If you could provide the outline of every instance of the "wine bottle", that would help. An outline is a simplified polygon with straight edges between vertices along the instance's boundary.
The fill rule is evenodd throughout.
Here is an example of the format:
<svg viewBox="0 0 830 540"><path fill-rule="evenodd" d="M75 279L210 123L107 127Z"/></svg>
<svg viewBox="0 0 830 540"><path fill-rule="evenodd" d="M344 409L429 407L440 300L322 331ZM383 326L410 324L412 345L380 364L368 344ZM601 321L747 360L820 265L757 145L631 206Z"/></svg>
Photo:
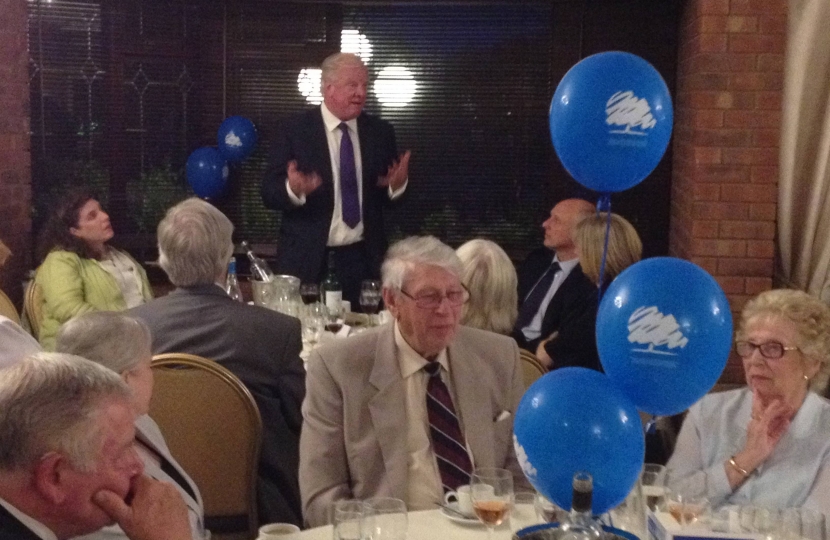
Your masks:
<svg viewBox="0 0 830 540"><path fill-rule="evenodd" d="M236 261L234 257L231 257L228 266L228 270L226 280L226 285L225 289L227 294L234 300L244 303L244 299L240 288L236 271Z"/></svg>
<svg viewBox="0 0 830 540"><path fill-rule="evenodd" d="M334 253L329 251L328 258L327 274L321 284L321 288L324 294L324 302L330 314L337 314L340 312L342 303L342 287L337 277L335 270Z"/></svg>
<svg viewBox="0 0 830 540"><path fill-rule="evenodd" d="M560 540L597 540L602 539L604 535L602 529L592 515L592 497L593 487L592 476L586 472L576 472L573 479L572 503L570 513L561 525L561 533Z"/></svg>
<svg viewBox="0 0 830 540"><path fill-rule="evenodd" d="M266 262L255 254L250 247L247 241L241 241L241 248L245 251L250 262L250 267L251 275L257 280L262 281L267 283L273 281L274 274Z"/></svg>

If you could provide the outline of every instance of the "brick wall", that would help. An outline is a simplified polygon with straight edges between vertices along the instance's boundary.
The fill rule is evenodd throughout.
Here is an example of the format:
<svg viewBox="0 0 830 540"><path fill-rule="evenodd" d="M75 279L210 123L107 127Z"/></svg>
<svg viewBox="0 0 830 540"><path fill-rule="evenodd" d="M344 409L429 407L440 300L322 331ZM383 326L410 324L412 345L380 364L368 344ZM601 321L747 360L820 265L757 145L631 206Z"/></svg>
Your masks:
<svg viewBox="0 0 830 540"><path fill-rule="evenodd" d="M31 194L31 183L29 141L29 82L26 24L26 0L0 0L0 76L0 239L9 246L14 253L7 265L0 270L0 288L10 296L19 308L22 297L21 281L30 266Z"/></svg>
<svg viewBox="0 0 830 540"><path fill-rule="evenodd" d="M778 159L784 55L787 21L787 0L689 0L686 4L681 27L675 119L670 246L671 255L691 260L714 275L725 291L736 316L748 298L772 287L777 196ZM726 382L742 381L740 363L732 357L722 380Z"/></svg>

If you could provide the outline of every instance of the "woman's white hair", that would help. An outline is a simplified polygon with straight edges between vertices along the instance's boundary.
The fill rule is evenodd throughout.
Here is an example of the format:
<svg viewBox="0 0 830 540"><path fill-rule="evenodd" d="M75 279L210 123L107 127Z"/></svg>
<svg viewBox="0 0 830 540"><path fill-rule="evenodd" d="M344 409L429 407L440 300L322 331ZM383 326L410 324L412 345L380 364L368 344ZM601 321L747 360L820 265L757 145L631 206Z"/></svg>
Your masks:
<svg viewBox="0 0 830 540"><path fill-rule="evenodd" d="M465 243L456 250L463 267L461 280L470 292L470 301L462 308L461 324L503 334L510 334L518 314L517 275L514 265L502 248L492 241L481 239L475 239Z"/></svg>
<svg viewBox="0 0 830 540"><path fill-rule="evenodd" d="M234 228L229 219L220 211L212 205L198 198L190 198L170 208L159 224L157 232L159 255L159 263L175 286L180 287L209 284L213 283L224 275L233 252L232 234Z"/></svg>
<svg viewBox="0 0 830 540"><path fill-rule="evenodd" d="M120 401L129 407L131 396L129 388L115 372L81 357L58 353L37 353L4 370L0 379L0 470L10 471L23 470L31 466L49 452L58 452L66 456L79 471L93 471L103 443L103 434L97 421L108 402Z"/></svg>
<svg viewBox="0 0 830 540"><path fill-rule="evenodd" d="M461 262L453 249L433 236L413 236L394 243L387 252L381 270L383 287L394 290L401 290L413 269L420 265L436 266L444 269L461 279L462 267Z"/></svg>
<svg viewBox="0 0 830 540"><path fill-rule="evenodd" d="M820 300L800 290L788 289L775 289L760 293L743 307L736 335L736 340L744 340L749 327L755 320L772 317L790 321L797 330L796 345L804 356L820 363L819 373L810 381L811 389L820 393L826 388L830 372L830 307Z"/></svg>
<svg viewBox="0 0 830 540"><path fill-rule="evenodd" d="M144 322L119 312L102 311L87 313L76 317L63 324L57 333L55 351L80 356L102 365L119 374L123 374L135 368L138 364L152 355L152 344L150 330Z"/></svg>

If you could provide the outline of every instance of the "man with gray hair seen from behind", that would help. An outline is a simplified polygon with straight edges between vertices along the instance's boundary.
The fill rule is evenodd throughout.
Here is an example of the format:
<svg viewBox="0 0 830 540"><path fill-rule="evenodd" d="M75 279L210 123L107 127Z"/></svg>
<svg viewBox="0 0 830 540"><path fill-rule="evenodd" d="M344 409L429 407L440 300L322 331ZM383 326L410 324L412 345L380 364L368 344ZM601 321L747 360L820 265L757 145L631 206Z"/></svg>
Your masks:
<svg viewBox="0 0 830 540"><path fill-rule="evenodd" d="M471 466L511 468L516 482L524 481L513 448L512 434L513 418L524 389L518 349L512 338L460 325L461 309L469 297L460 280L461 263L453 249L433 237L411 237L392 245L382 266L384 302L395 320L345 340L322 346L312 352L308 365L308 392L303 407L304 425L301 440L300 481L305 519L310 526L326 524L331 503L343 499L363 499L380 496L404 499L409 510L428 509L443 501L445 492L470 483Z"/></svg>
<svg viewBox="0 0 830 540"><path fill-rule="evenodd" d="M63 540L95 531L116 521L131 540L189 540L191 536L186 507L175 487L143 476L142 463L134 447L134 413L129 389L116 373L80 357L55 353L38 353L0 371L0 540Z"/></svg>
<svg viewBox="0 0 830 540"><path fill-rule="evenodd" d="M301 509L297 476L299 439L302 420L300 408L305 392L305 371L299 355L302 346L300 320L260 306L251 306L232 300L221 285L225 280L228 262L233 252L232 236L233 226L223 213L205 201L192 197L170 208L158 227L159 263L177 288L170 294L128 311L129 315L142 319L151 329L153 354L176 352L194 354L216 361L235 374L249 389L257 403L262 420L263 432L257 487L258 516L261 523L282 522L301 524Z"/></svg>

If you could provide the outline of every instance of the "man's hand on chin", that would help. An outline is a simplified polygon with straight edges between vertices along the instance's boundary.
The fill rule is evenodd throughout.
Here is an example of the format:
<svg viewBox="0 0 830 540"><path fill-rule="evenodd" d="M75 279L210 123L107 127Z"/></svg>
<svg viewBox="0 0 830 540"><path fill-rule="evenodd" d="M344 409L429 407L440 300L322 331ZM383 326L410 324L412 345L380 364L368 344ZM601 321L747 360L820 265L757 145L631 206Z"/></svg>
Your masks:
<svg viewBox="0 0 830 540"><path fill-rule="evenodd" d="M93 502L97 505L119 525L131 540L191 540L191 533L187 508L181 496L173 485L141 475L133 480L131 491L125 500L112 491L102 490L93 496Z"/></svg>

